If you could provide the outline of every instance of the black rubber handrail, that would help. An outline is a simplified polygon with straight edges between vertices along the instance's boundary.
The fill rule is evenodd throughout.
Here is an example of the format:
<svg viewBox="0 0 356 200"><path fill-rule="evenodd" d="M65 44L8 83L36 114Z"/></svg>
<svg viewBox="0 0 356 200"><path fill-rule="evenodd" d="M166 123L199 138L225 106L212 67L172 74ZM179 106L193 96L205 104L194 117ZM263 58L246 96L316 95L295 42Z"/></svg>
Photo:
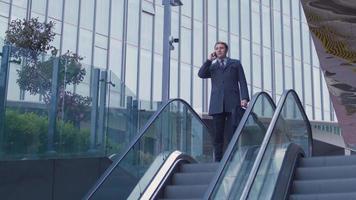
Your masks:
<svg viewBox="0 0 356 200"><path fill-rule="evenodd" d="M207 191L205 194L204 199L210 199L213 192L217 185L220 178L221 177L224 170L227 166L227 164L230 159L233 155L233 151L240 137L242 131L250 115L255 113L252 112L255 105L257 101L260 97L265 97L275 110L276 106L273 100L268 93L264 92L260 92L256 94L255 94L245 112L228 146L223 156L216 174L213 179L210 183Z"/></svg>
<svg viewBox="0 0 356 200"><path fill-rule="evenodd" d="M83 199L90 199L99 188L105 181L118 165L125 157L129 152L140 140L146 132L148 129L155 121L165 109L168 106L174 102L179 102L184 104L188 109L201 123L208 130L209 130L208 126L205 123L189 104L185 101L183 99L175 98L176 99L171 99L160 107L150 118L148 122L145 125L143 129L141 129L140 133L137 135L124 152L124 154L114 161L103 174L96 183L89 191Z"/></svg>
<svg viewBox="0 0 356 200"><path fill-rule="evenodd" d="M247 199L248 195L250 191L254 181L257 175L258 170L261 164L268 145L271 138L272 138L272 134L276 126L278 120L281 114L286 102L287 98L291 95L293 96L296 103L301 112L302 117L305 123L306 123L308 135L308 143L309 153L305 152L305 156L308 157L312 156L312 147L313 149L312 140L312 135L311 126L307 116L300 100L297 94L294 90L288 90L283 93L283 94L279 102L276 110L274 114L272 119L265 136L260 149L257 156L246 183L242 194L240 199Z"/></svg>

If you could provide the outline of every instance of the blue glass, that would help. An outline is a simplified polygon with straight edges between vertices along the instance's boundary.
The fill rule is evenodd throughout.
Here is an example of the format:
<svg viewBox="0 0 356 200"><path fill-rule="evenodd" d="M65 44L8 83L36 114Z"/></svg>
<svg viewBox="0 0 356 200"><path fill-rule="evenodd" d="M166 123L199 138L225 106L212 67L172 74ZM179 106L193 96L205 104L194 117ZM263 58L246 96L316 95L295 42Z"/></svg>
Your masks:
<svg viewBox="0 0 356 200"><path fill-rule="evenodd" d="M251 187L249 190L248 199L272 199L272 196L277 179L282 166L282 162L289 144L293 143L299 145L304 151L306 157L311 156L311 128L308 119L305 114L302 106L296 93L292 90L291 90L284 93L279 104L276 112L273 118L274 123L271 123L272 128L268 143L259 166Z"/></svg>
<svg viewBox="0 0 356 200"><path fill-rule="evenodd" d="M162 165L170 152L177 150L181 151L200 162L212 162L212 146L203 145L206 141L210 140L208 130L201 120L190 108L187 104L179 100L172 100L153 117L148 125L144 128L134 144L128 149L122 157L115 161L113 167L108 170L107 176L99 184L97 189L90 195L89 199L126 199L130 197L137 200L146 188L148 184L155 174L156 170L152 170L153 167Z"/></svg>
<svg viewBox="0 0 356 200"><path fill-rule="evenodd" d="M229 148L232 146L232 150L214 189L210 197L212 199L239 199L240 196L243 189L252 166L256 158L257 153L260 147L275 110L275 105L267 93L261 93L254 97L251 103L251 112L243 118L235 133L234 139L236 137L238 138L234 144L230 143Z"/></svg>

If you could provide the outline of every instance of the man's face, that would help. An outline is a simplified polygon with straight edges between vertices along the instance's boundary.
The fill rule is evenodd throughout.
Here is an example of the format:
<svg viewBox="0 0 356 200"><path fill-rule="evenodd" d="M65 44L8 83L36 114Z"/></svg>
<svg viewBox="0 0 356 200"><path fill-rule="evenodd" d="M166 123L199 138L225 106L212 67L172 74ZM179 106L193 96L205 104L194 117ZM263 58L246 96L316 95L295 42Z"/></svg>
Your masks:
<svg viewBox="0 0 356 200"><path fill-rule="evenodd" d="M226 49L225 45L221 44L217 44L215 47L215 51L217 58L221 59L225 58L227 53L227 49Z"/></svg>

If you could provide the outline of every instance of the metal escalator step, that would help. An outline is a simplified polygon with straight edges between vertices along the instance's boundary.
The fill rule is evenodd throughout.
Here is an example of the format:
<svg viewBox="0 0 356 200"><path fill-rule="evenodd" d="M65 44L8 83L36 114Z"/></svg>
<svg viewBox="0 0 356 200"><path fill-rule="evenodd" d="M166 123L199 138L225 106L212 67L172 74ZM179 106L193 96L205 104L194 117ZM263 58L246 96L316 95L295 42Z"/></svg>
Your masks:
<svg viewBox="0 0 356 200"><path fill-rule="evenodd" d="M318 157L301 158L299 166L302 167L311 167L330 166L350 165L356 165L356 156L322 156Z"/></svg>
<svg viewBox="0 0 356 200"><path fill-rule="evenodd" d="M187 164L183 164L180 169L181 172L191 173L196 172L215 172L217 169L219 165L219 163L191 163Z"/></svg>
<svg viewBox="0 0 356 200"><path fill-rule="evenodd" d="M169 185L165 187L164 196L164 198L175 198L173 199L182 198L203 198L206 191L208 187L208 185L183 185L185 186L177 185Z"/></svg>
<svg viewBox="0 0 356 200"><path fill-rule="evenodd" d="M295 181L296 180L311 180L332 179L352 178L356 178L356 165L347 165L343 166L337 166L317 167L301 167L296 169Z"/></svg>
<svg viewBox="0 0 356 200"><path fill-rule="evenodd" d="M356 192L352 192L354 193L335 193L317 194L305 194L291 195L289 196L289 200L355 200L356 198Z"/></svg>
<svg viewBox="0 0 356 200"><path fill-rule="evenodd" d="M200 173L175 173L173 176L172 184L175 185L204 185L209 184L215 174L214 172L202 172Z"/></svg>
<svg viewBox="0 0 356 200"><path fill-rule="evenodd" d="M175 199L169 199L166 198L162 199L158 199L161 200L201 200L201 198L192 198L194 199L188 198L190 199L186 198L179 199L173 198Z"/></svg>
<svg viewBox="0 0 356 200"><path fill-rule="evenodd" d="M332 193L346 193L355 192L356 190L356 178L349 178L347 179L337 179L315 180L297 180L293 181L292 194L311 194Z"/></svg>

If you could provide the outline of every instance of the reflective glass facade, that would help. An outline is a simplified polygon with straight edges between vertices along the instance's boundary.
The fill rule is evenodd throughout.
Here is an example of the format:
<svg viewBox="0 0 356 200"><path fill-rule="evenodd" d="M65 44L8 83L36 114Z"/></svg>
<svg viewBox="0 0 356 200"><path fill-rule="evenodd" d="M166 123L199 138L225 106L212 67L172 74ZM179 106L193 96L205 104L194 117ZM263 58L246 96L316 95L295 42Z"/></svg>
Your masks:
<svg viewBox="0 0 356 200"><path fill-rule="evenodd" d="M210 92L210 81L200 79L197 75L198 69L213 49L214 43L218 40L226 41L230 45L229 57L241 59L248 82L251 95L262 90L271 94L277 101L285 89L294 88L298 93L310 119L330 121L336 120L325 82L319 67L319 62L302 8L298 0L182 0L184 6L172 8L172 36L180 38L180 42L171 53L170 98L178 97L185 99L199 112L207 112ZM112 70L131 90L135 92L139 99L151 101L160 101L162 94L162 86L163 8L161 0L0 0L0 37L3 38L9 21L13 19L37 17L44 21L52 21L56 22L55 31L57 35L54 44L62 53L70 50L84 57L84 63L89 65Z"/></svg>

